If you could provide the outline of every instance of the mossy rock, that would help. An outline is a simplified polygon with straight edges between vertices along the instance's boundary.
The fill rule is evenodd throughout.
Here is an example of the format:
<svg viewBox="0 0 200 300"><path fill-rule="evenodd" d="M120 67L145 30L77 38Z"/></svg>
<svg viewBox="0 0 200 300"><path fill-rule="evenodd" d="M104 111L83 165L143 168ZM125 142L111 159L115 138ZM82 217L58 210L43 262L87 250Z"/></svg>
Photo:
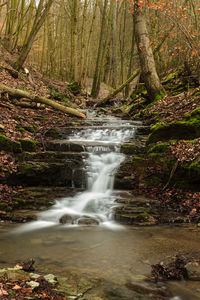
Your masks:
<svg viewBox="0 0 200 300"><path fill-rule="evenodd" d="M17 171L9 175L7 179L8 184L12 185L35 186L59 186L72 187L72 181L75 187L81 187L85 182L85 172L81 168L83 163L78 161L74 160L67 160L60 162L47 162L37 161L22 163L18 165Z"/></svg>
<svg viewBox="0 0 200 300"><path fill-rule="evenodd" d="M75 95L76 95L80 94L82 89L81 88L81 87L78 82L73 82L69 84L68 87L68 88L70 91L71 92Z"/></svg>
<svg viewBox="0 0 200 300"><path fill-rule="evenodd" d="M139 154L145 153L145 147L136 145L137 144L122 144L121 147L120 152L124 154L130 155Z"/></svg>
<svg viewBox="0 0 200 300"><path fill-rule="evenodd" d="M200 137L200 120L197 118L191 118L187 121L174 121L168 124L159 123L152 127L151 131L153 132L149 135L147 142L147 144L155 143L159 141L168 141L172 139L186 139L186 140Z"/></svg>
<svg viewBox="0 0 200 300"><path fill-rule="evenodd" d="M16 130L21 132L25 132L25 128L19 125L17 125L16 128Z"/></svg>
<svg viewBox="0 0 200 300"><path fill-rule="evenodd" d="M145 178L145 182L147 186L151 186L155 187L161 184L164 184L164 181L159 174L155 175L152 175L148 177Z"/></svg>
<svg viewBox="0 0 200 300"><path fill-rule="evenodd" d="M200 120L200 107L196 108L196 109L192 111L190 116L192 117L190 118L195 118L199 120Z"/></svg>
<svg viewBox="0 0 200 300"><path fill-rule="evenodd" d="M27 130L27 131L32 133L35 132L36 128L37 130L37 126L35 125L31 125L33 126L25 126L24 129Z"/></svg>
<svg viewBox="0 0 200 300"><path fill-rule="evenodd" d="M1 123L0 126L0 133L3 133L5 128Z"/></svg>
<svg viewBox="0 0 200 300"><path fill-rule="evenodd" d="M21 145L20 142L12 141L9 139L4 135L0 134L0 150L3 150L8 152L21 153L22 151Z"/></svg>
<svg viewBox="0 0 200 300"><path fill-rule="evenodd" d="M51 128L47 130L45 134L45 136L55 138L59 138L60 136L60 131L59 133L58 129L54 128Z"/></svg>
<svg viewBox="0 0 200 300"><path fill-rule="evenodd" d="M138 156L134 156L132 159L131 163L134 164L136 164L144 162L146 160L142 157Z"/></svg>
<svg viewBox="0 0 200 300"><path fill-rule="evenodd" d="M6 211L10 211L11 210L10 206L6 203L5 202L1 202L0 205L0 210Z"/></svg>
<svg viewBox="0 0 200 300"><path fill-rule="evenodd" d="M200 161L198 158L197 160L191 163L188 169L189 170L189 174L190 180L191 181L194 183L196 183L199 187L200 185Z"/></svg>
<svg viewBox="0 0 200 300"><path fill-rule="evenodd" d="M150 154L155 154L153 153L157 154L159 153L161 154L165 153L170 149L170 145L167 143L161 143L157 144L148 150L149 155Z"/></svg>
<svg viewBox="0 0 200 300"><path fill-rule="evenodd" d="M19 142L21 143L22 149L23 151L34 152L35 152L36 148L36 141L32 140L20 139Z"/></svg>
<svg viewBox="0 0 200 300"><path fill-rule="evenodd" d="M198 91L191 97L194 98L198 96L200 96L200 91Z"/></svg>

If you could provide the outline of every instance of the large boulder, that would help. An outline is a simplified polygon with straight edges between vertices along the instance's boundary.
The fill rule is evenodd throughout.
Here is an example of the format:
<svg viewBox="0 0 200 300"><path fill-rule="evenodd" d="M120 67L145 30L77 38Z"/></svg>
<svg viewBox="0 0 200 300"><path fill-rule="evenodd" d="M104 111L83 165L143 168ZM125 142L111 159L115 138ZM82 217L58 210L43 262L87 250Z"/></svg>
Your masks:
<svg viewBox="0 0 200 300"><path fill-rule="evenodd" d="M189 114L185 115L184 120L180 121L174 121L168 124L162 123L158 123L154 125L151 129L151 132L148 138L147 143L148 144L154 143L160 141L168 141L174 139L194 139L200 137L200 108L197 108Z"/></svg>

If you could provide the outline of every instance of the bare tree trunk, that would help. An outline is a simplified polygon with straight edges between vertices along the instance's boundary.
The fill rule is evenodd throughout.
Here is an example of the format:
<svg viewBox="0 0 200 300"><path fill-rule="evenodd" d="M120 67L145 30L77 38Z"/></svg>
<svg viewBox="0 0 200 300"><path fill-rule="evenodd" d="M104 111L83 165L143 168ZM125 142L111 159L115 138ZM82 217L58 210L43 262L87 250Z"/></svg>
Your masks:
<svg viewBox="0 0 200 300"><path fill-rule="evenodd" d="M97 8L98 0L96 0L95 4L94 5L93 16L91 24L88 38L87 43L86 49L85 56L86 59L84 64L83 73L82 77L81 86L84 86L86 81L87 74L88 68L89 52L90 45L92 33L93 33L94 25L96 17Z"/></svg>
<svg viewBox="0 0 200 300"><path fill-rule="evenodd" d="M77 27L78 23L77 24L78 18L78 11L77 13L78 7L78 2L77 0L73 0L73 6L71 18L71 62L70 71L71 81L77 81L77 33L78 35L77 29L78 31Z"/></svg>
<svg viewBox="0 0 200 300"><path fill-rule="evenodd" d="M19 37L22 30L23 24L24 15L25 11L25 0L21 0L21 6L20 13L18 18L18 22L15 34L15 38L13 43L12 46L12 51L14 51L18 43Z"/></svg>
<svg viewBox="0 0 200 300"><path fill-rule="evenodd" d="M92 88L91 95L91 96L95 98L97 97L98 89L98 81L100 69L101 60L102 56L103 48L103 39L105 30L106 22L106 16L107 12L108 0L104 0L104 5L102 15L101 25L101 29L99 41L99 45L98 50L96 64L95 71Z"/></svg>
<svg viewBox="0 0 200 300"><path fill-rule="evenodd" d="M47 16L52 4L53 4L53 0L49 0L46 4L39 19L36 13L36 21L33 25L32 29L29 35L27 42L24 46L20 55L19 56L18 60L15 63L15 68L19 71L22 67L30 51L35 38L37 34L44 22ZM40 2L38 8L39 8L41 3L43 3L43 0L40 0Z"/></svg>
<svg viewBox="0 0 200 300"><path fill-rule="evenodd" d="M85 0L83 10L82 24L81 35L81 53L80 60L79 77L79 81L80 85L82 84L83 80L83 74L85 53L85 48L86 44L85 37L85 33L86 29L85 26L87 14L88 0Z"/></svg>
<svg viewBox="0 0 200 300"><path fill-rule="evenodd" d="M115 4L113 9L113 13L111 27L111 35L112 51L112 55L111 62L112 60L111 67L111 86L114 88L116 88L116 82L117 60L117 37L116 39L117 33L117 4Z"/></svg>
<svg viewBox="0 0 200 300"><path fill-rule="evenodd" d="M102 55L99 67L99 71L96 88L96 97L98 96L100 89L100 85L102 80L103 70L104 65L106 56L107 54L107 50L110 36L111 26L111 22L113 11L114 1L111 1L108 15L107 28L106 34L105 41L102 53Z"/></svg>
<svg viewBox="0 0 200 300"><path fill-rule="evenodd" d="M131 52L129 64L128 74L127 78L128 77L129 79L132 73L133 63L134 52L135 46L135 37L134 22L134 15L133 17L133 28L132 37ZM130 84L127 84L125 88L125 98L128 98L129 94L130 86Z"/></svg>
<svg viewBox="0 0 200 300"><path fill-rule="evenodd" d="M164 92L163 88L160 82L156 69L153 52L152 51L151 44L148 35L144 13L144 8L140 8L137 0L137 2L135 2L135 9L134 20L135 34L136 42L138 50L139 57L142 74L148 94L149 97L152 102L155 99L157 95L162 95Z"/></svg>

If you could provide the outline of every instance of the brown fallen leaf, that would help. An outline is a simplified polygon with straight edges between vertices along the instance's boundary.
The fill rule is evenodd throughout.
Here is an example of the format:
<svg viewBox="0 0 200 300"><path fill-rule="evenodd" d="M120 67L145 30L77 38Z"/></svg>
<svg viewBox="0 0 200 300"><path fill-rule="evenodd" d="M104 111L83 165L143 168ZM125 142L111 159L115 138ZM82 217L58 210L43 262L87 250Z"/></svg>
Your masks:
<svg viewBox="0 0 200 300"><path fill-rule="evenodd" d="M8 292L2 288L0 288L0 296L7 295L8 295Z"/></svg>
<svg viewBox="0 0 200 300"><path fill-rule="evenodd" d="M16 290L18 290L22 288L18 285L16 285L11 289Z"/></svg>

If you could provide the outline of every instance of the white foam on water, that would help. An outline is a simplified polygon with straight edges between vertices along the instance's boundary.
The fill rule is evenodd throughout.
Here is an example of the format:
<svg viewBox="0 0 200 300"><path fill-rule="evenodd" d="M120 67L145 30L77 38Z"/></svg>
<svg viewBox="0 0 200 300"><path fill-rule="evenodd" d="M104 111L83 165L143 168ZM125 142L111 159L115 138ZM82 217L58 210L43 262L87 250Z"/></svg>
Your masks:
<svg viewBox="0 0 200 300"><path fill-rule="evenodd" d="M83 141L101 142L103 146L86 147L86 149L89 154L87 159L85 159L85 164L87 172L87 187L86 191L77 194L73 197L67 197L55 202L55 203L50 209L38 214L38 220L19 227L14 231L18 233L58 225L61 217L65 215L69 215L73 218L90 217L97 220L101 226L115 230L123 227L112 220L112 210L116 197L113 191L114 177L118 168L125 158L124 154L120 153L120 145L134 136L134 128L127 125L129 129L126 129L125 124L121 129L119 124L118 128L110 130L108 128L102 129L84 129L69 137L67 140L85 142ZM109 147L109 143L116 145L111 151ZM73 224L77 225L76 220Z"/></svg>

